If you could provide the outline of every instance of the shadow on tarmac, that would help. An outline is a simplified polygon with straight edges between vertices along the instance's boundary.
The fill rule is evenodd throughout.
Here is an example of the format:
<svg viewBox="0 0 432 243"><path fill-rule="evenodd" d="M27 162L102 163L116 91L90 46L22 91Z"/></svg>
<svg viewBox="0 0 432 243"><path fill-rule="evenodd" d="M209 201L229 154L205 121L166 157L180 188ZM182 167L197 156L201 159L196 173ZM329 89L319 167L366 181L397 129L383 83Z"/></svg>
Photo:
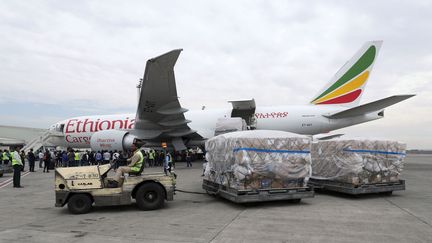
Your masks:
<svg viewBox="0 0 432 243"><path fill-rule="evenodd" d="M321 195L319 194L342 198L350 200L366 200L380 198L396 197L400 197L400 195L389 193L375 193L363 194L353 195L344 193L320 189L314 188L316 195Z"/></svg>

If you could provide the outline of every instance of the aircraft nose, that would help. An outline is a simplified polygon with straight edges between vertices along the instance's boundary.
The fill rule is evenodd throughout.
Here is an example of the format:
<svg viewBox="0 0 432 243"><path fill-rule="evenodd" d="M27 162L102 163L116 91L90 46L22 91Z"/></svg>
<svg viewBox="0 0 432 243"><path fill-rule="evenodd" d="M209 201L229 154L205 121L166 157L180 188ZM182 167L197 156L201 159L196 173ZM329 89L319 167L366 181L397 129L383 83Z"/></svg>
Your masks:
<svg viewBox="0 0 432 243"><path fill-rule="evenodd" d="M50 126L49 129L51 131L52 131L56 130L57 124L54 124Z"/></svg>

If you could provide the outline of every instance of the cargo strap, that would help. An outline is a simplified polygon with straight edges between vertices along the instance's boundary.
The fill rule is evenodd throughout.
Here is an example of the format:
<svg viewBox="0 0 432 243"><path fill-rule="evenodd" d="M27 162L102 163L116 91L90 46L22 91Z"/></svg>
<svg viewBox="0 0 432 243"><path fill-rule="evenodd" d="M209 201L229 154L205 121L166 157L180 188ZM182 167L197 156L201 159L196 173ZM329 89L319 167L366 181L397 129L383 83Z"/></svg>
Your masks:
<svg viewBox="0 0 432 243"><path fill-rule="evenodd" d="M236 148L232 150L234 151L232 152L245 151L261 152L268 153L295 153L308 154L311 152L307 150L276 150L266 149L248 148Z"/></svg>
<svg viewBox="0 0 432 243"><path fill-rule="evenodd" d="M406 154L407 153L395 152L382 151L376 150L357 150L345 149L342 151L346 152L363 153L369 153L386 154L397 155L401 155L405 156Z"/></svg>

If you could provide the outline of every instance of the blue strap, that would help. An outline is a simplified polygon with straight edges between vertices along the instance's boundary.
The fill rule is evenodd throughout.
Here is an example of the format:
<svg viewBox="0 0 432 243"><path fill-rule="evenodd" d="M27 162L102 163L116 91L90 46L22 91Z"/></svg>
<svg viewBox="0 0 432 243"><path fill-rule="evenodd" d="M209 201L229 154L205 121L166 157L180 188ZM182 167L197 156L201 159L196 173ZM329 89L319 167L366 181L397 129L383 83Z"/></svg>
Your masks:
<svg viewBox="0 0 432 243"><path fill-rule="evenodd" d="M267 153L294 153L309 154L310 152L311 151L303 150L274 150L266 149L248 148L237 148L233 149L233 152L244 151L264 152Z"/></svg>
<svg viewBox="0 0 432 243"><path fill-rule="evenodd" d="M391 152L375 150L357 150L345 149L342 151L346 152L350 152L363 153L372 153L383 154L400 155L404 155L405 157L406 153L396 152Z"/></svg>

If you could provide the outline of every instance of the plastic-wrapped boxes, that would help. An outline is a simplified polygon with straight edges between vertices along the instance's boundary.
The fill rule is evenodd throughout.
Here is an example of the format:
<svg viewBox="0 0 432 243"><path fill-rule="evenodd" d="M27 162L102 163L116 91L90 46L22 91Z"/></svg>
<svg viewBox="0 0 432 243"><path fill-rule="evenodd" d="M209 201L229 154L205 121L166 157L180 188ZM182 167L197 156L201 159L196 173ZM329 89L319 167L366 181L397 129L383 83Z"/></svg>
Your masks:
<svg viewBox="0 0 432 243"><path fill-rule="evenodd" d="M315 142L312 145L311 155L312 159L312 178L314 179L339 181L353 184L355 185L398 181L404 165L403 160L405 156L406 145L396 141L392 141L368 139L334 139Z"/></svg>
<svg viewBox="0 0 432 243"><path fill-rule="evenodd" d="M245 131L223 134L210 139L206 143L206 158L208 162L205 172L205 179L223 185L236 189L260 189L283 188L292 188L305 186L311 174L311 158L310 154L311 144L311 139L306 136L291 133L276 131L255 130L253 131Z"/></svg>

